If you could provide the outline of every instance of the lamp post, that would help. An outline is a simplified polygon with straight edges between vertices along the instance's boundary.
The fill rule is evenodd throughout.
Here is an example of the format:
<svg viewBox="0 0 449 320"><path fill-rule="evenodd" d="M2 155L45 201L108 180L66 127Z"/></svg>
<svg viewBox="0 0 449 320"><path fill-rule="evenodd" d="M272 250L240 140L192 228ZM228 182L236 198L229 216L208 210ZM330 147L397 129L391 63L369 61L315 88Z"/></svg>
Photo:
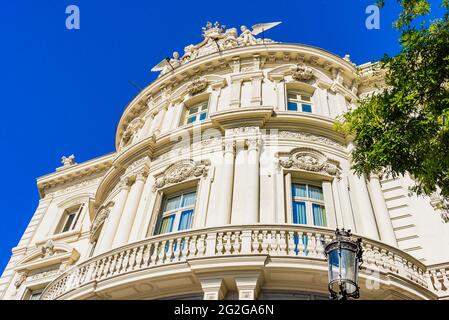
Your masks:
<svg viewBox="0 0 449 320"><path fill-rule="evenodd" d="M358 271L363 261L362 256L363 250L361 244L361 238L353 239L350 230L341 229L337 229L335 233L337 237L325 246L325 253L328 263L328 273L329 283L328 287L330 294L330 298L334 300L347 300L348 298L359 299Z"/></svg>

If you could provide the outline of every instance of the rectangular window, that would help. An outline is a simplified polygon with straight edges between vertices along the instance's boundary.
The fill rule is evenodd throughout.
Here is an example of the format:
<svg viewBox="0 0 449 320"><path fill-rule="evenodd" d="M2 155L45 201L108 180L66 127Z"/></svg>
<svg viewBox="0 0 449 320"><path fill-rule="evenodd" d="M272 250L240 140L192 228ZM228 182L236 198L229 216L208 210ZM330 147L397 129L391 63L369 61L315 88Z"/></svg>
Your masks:
<svg viewBox="0 0 449 320"><path fill-rule="evenodd" d="M306 113L313 113L311 99L311 95L306 93L291 91L289 91L287 95L287 110L290 111L298 111Z"/></svg>
<svg viewBox="0 0 449 320"><path fill-rule="evenodd" d="M157 234L162 234L185 230L191 229L194 215L194 209L196 201L196 192L191 191L176 196L166 197L163 201L163 206L161 211L161 215L158 229Z"/></svg>
<svg viewBox="0 0 449 320"><path fill-rule="evenodd" d="M308 184L300 184L296 183L292 185L292 201L293 215L292 220L294 224L312 224L316 226L327 226L327 221L324 203L323 191L321 187ZM313 217L313 221L311 221L306 217Z"/></svg>
<svg viewBox="0 0 449 320"><path fill-rule="evenodd" d="M185 122L186 124L197 123L201 122L207 119L208 111L208 103L207 101L192 106L192 107L188 108L186 112L186 118Z"/></svg>
<svg viewBox="0 0 449 320"><path fill-rule="evenodd" d="M79 206L65 210L62 217L58 227L56 231L56 233L62 233L70 231L75 229L84 206L85 205L81 205Z"/></svg>

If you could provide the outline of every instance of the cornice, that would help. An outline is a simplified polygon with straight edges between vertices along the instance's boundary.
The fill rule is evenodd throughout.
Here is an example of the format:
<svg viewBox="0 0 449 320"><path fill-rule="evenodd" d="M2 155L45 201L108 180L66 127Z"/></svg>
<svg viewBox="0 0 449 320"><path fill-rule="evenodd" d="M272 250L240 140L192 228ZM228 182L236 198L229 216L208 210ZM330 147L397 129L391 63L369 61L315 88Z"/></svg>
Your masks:
<svg viewBox="0 0 449 320"><path fill-rule="evenodd" d="M38 189L42 199L45 195L47 190L55 187L64 185L105 171L112 166L112 163L116 153L112 153L105 156L101 157L79 164L71 166L67 168L38 178L37 183Z"/></svg>

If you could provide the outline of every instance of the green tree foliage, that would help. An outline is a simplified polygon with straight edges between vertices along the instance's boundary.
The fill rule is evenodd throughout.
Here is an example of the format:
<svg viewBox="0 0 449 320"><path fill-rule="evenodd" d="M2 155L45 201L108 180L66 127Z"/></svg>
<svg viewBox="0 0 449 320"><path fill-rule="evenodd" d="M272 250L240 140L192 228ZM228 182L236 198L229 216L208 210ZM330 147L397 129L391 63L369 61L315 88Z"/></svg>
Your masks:
<svg viewBox="0 0 449 320"><path fill-rule="evenodd" d="M443 1L444 17L438 20L428 21L426 17L430 11L430 4L424 0L399 0L403 10L394 25L401 33L400 41L401 51L397 56L391 57L386 55L380 62L380 67L385 70L385 87L370 97L359 101L359 106L345 114L337 125L337 129L353 136L355 148L353 152L353 169L358 174L367 174L375 172L383 172L394 176L409 173L415 178L416 186L412 189L419 194L430 194L439 188L443 196L449 196L449 23L448 18L449 0Z"/></svg>

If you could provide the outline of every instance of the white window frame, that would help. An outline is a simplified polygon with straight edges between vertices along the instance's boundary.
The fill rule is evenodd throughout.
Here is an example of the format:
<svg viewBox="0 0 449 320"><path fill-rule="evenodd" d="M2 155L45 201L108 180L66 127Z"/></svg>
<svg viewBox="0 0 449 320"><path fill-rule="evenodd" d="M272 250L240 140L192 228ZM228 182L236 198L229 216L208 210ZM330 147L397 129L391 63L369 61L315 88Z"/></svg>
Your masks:
<svg viewBox="0 0 449 320"><path fill-rule="evenodd" d="M78 206L66 209L64 211L57 227L55 234L61 234L75 230L82 213L83 209L84 210L85 205L84 203ZM69 220L70 215L71 216L74 215L74 217L69 226L68 228L69 229L64 231Z"/></svg>
<svg viewBox="0 0 449 320"><path fill-rule="evenodd" d="M310 113L314 113L314 106L312 100L312 95L313 94L302 91L292 90L287 90L287 103L286 110L289 111L293 112ZM297 111L291 110L288 109L288 105L290 102L298 104L297 105L298 109ZM310 112L302 111L302 105L305 104L310 105L311 109L311 111ZM290 98L291 94L297 96L294 98ZM310 100L306 100L302 97L308 97L309 99Z"/></svg>
<svg viewBox="0 0 449 320"><path fill-rule="evenodd" d="M190 230L194 224L196 207L198 196L197 189L187 189L189 190L184 190L173 194L163 195L162 204L160 208L159 213L158 221L156 226L154 235L161 235L162 220L165 218L174 214L175 218L173 222L173 229L171 232L163 233L164 234L168 234L178 232L179 223L182 212L193 210L192 216L192 220ZM193 204L188 206L182 207L167 211L163 211L168 201L174 198L181 196L180 203L182 203L184 196L195 192L195 200Z"/></svg>
<svg viewBox="0 0 449 320"><path fill-rule="evenodd" d="M326 196L324 191L323 184L318 182L314 182L301 180L292 180L290 184L289 192L291 196L289 198L291 202L289 207L291 208L290 215L291 223L293 223L293 202L304 202L306 207L306 214L307 224L305 224L309 226L324 227L329 227L330 224L329 219L328 212L325 201L325 196ZM320 188L323 196L323 200L320 200L308 197L293 196L293 185L306 185L306 194L309 195L309 186L317 187ZM313 217L313 203L322 206L325 211L326 225L320 226L315 225Z"/></svg>
<svg viewBox="0 0 449 320"><path fill-rule="evenodd" d="M190 105L192 106L186 107L184 120L183 123L185 125L190 125L197 124L203 122L207 120L209 116L209 100L205 100L200 102ZM190 111L194 108L198 108L198 111L190 115ZM200 120L200 116L205 112L206 112L206 117L202 120ZM196 116L195 120L191 122L188 122L191 117ZM204 111L203 107L206 107Z"/></svg>

